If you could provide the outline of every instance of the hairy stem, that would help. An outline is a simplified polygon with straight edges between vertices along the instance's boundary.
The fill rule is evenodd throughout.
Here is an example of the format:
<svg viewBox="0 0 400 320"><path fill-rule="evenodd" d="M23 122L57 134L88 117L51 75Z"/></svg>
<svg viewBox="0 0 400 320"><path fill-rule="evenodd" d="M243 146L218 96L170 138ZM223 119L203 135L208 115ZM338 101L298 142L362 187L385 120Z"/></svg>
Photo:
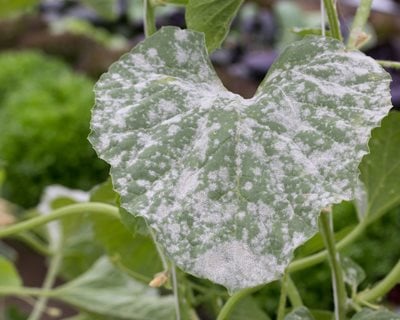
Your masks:
<svg viewBox="0 0 400 320"><path fill-rule="evenodd" d="M50 264L41 290L47 291L45 290L51 290L55 282L58 273L62 263L63 251L62 249L64 241L61 239L58 244L56 248L55 252L50 261ZM46 307L48 300L48 296L41 296L37 301L34 307L32 312L27 320L40 320L41 317Z"/></svg>
<svg viewBox="0 0 400 320"><path fill-rule="evenodd" d="M119 209L114 206L102 203L90 202L92 203L84 203L74 204L55 210L51 213L47 215L40 216L0 229L0 238L2 238L16 234L25 231L29 230L36 227L61 218L72 215L79 214L89 213L98 214L102 214L110 216L119 219Z"/></svg>
<svg viewBox="0 0 400 320"><path fill-rule="evenodd" d="M287 276L288 276L287 272L285 272L283 277L281 280L281 288L279 302L277 314L277 320L284 320L285 315L285 311L287 298Z"/></svg>
<svg viewBox="0 0 400 320"><path fill-rule="evenodd" d="M144 26L145 36L148 37L155 33L156 31L156 27L154 7L151 0L144 0Z"/></svg>
<svg viewBox="0 0 400 320"><path fill-rule="evenodd" d="M346 302L347 298L344 280L343 279L343 273L340 262L339 255L336 249L335 244L334 234L332 226L332 211L329 209L324 209L321 213L319 222L320 232L323 238L326 247L328 252L328 258L331 269L332 275L332 281L334 298L335 306L335 320L345 320L346 314Z"/></svg>
<svg viewBox="0 0 400 320"><path fill-rule="evenodd" d="M361 0L356 13L351 29L347 45L349 49L354 49L357 47L357 43L360 35L363 30L366 23L370 14L372 2L372 0Z"/></svg>
<svg viewBox="0 0 400 320"><path fill-rule="evenodd" d="M263 285L244 289L237 292L230 297L222 308L217 318L217 320L226 320L229 316L233 310L237 303L245 297L256 291L257 291L263 287Z"/></svg>
<svg viewBox="0 0 400 320"><path fill-rule="evenodd" d="M335 2L334 0L324 0L324 3L329 23L332 37L336 38L337 40L342 41L342 36L340 30L340 25L336 7Z"/></svg>
<svg viewBox="0 0 400 320"><path fill-rule="evenodd" d="M356 297L356 301L364 302L363 301L369 302L373 302L384 296L387 293L397 284L400 283L400 261L399 261L384 279L383 279L371 289L367 289L359 293Z"/></svg>
<svg viewBox="0 0 400 320"><path fill-rule="evenodd" d="M400 62L393 61L381 60L377 60L377 61L381 66L389 68L400 69Z"/></svg>
<svg viewBox="0 0 400 320"><path fill-rule="evenodd" d="M287 274L287 291L288 297L293 308L297 308L303 306L303 302L299 292L298 292L297 288L295 284L291 278L289 274Z"/></svg>

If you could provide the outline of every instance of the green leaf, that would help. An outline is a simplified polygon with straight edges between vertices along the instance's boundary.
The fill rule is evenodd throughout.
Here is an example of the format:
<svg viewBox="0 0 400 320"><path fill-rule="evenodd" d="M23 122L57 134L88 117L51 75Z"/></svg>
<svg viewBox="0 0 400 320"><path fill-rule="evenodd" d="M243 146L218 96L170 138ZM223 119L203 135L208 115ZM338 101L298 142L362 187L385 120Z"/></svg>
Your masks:
<svg viewBox="0 0 400 320"><path fill-rule="evenodd" d="M4 17L9 16L18 12L31 9L40 2L38 1L40 0L0 0L0 17Z"/></svg>
<svg viewBox="0 0 400 320"><path fill-rule="evenodd" d="M101 258L90 270L78 278L56 289L54 297L64 301L88 312L116 318L131 320L142 320L146 319L163 320L170 320L174 319L174 313L173 298L169 296L158 297L157 291L135 281L113 267L111 263L105 258Z"/></svg>
<svg viewBox="0 0 400 320"><path fill-rule="evenodd" d="M222 1L218 0L189 0L186 9L186 21L188 28L201 32L204 32L208 51L210 53L221 46L221 44L229 32L230 26L240 7L244 0L226 0Z"/></svg>
<svg viewBox="0 0 400 320"><path fill-rule="evenodd" d="M147 225L142 217L136 217L128 213L122 207L120 210L121 220L105 216L93 215L89 218L92 222L96 240L100 242L107 252L107 253L116 264L124 269L132 276L138 280L149 282L155 274L161 272L163 268L153 241L149 234ZM97 186L91 191L90 201L97 201L117 205L118 199L118 195L113 189L111 179Z"/></svg>
<svg viewBox="0 0 400 320"><path fill-rule="evenodd" d="M98 14L104 18L111 20L116 18L117 16L117 5L116 0L81 0L83 3L95 10Z"/></svg>
<svg viewBox="0 0 400 320"><path fill-rule="evenodd" d="M104 216L96 215L92 215L91 218L94 227L95 237L104 247L110 257L119 265L130 270L129 274L137 279L148 283L156 273L163 271L163 267L160 260L154 243L151 237L136 233L132 233L122 224L120 220Z"/></svg>
<svg viewBox="0 0 400 320"><path fill-rule="evenodd" d="M400 320L400 315L392 312L388 310L384 309L377 310L363 309L362 311L354 315L351 319L352 320Z"/></svg>
<svg viewBox="0 0 400 320"><path fill-rule="evenodd" d="M367 213L372 219L377 218L391 209L400 204L400 186L399 182L400 170L400 112L391 112L382 122L380 127L373 130L369 145L370 153L363 158L360 165L361 177L366 189L368 197Z"/></svg>
<svg viewBox="0 0 400 320"><path fill-rule="evenodd" d="M357 51L346 51L342 43L329 38L310 37L289 46L272 68L253 98L245 99L226 90L217 77L208 58L202 33L166 27L150 37L112 66L96 85L96 104L92 116L90 140L100 157L110 163L115 190L121 195L121 206L131 213L143 216L157 233L157 237L167 253L181 269L200 277L205 277L232 290L253 286L278 279L290 261L294 250L317 231L317 217L321 209L330 204L353 198L358 175L358 164L366 151L370 131L391 107L389 91L390 77L374 60Z"/></svg>
<svg viewBox="0 0 400 320"><path fill-rule="evenodd" d="M0 256L0 286L20 286L22 285L22 281L17 271L12 262L11 262L1 255Z"/></svg>
<svg viewBox="0 0 400 320"><path fill-rule="evenodd" d="M104 252L100 246L93 241L94 235L89 217L92 216L84 213L77 215L66 217L60 220L52 222L46 225L48 230L50 246L54 250L60 250L60 241L62 241L62 246L63 254L61 272L62 276L68 279L74 278L86 271ZM89 194L83 191L70 189L56 185L46 187L42 199L38 207L39 212L46 214L56 209L70 205L79 202L85 202L89 200Z"/></svg>
<svg viewBox="0 0 400 320"><path fill-rule="evenodd" d="M261 308L252 296L248 296L238 302L233 309L230 314L227 320L241 320L245 319L258 320L270 320L270 318Z"/></svg>
<svg viewBox="0 0 400 320"><path fill-rule="evenodd" d="M90 201L93 202L100 202L109 204L113 205L117 205L118 198L118 194L113 190L111 179L108 179L108 180L94 187L90 192Z"/></svg>
<svg viewBox="0 0 400 320"><path fill-rule="evenodd" d="M300 307L290 312L287 316L286 314L285 320L315 320L310 311L305 307Z"/></svg>
<svg viewBox="0 0 400 320"><path fill-rule="evenodd" d="M349 284L351 288L355 291L360 283L366 278L366 275L364 271L358 264L348 257L342 257L341 259L341 263L343 271L344 279L345 283Z"/></svg>

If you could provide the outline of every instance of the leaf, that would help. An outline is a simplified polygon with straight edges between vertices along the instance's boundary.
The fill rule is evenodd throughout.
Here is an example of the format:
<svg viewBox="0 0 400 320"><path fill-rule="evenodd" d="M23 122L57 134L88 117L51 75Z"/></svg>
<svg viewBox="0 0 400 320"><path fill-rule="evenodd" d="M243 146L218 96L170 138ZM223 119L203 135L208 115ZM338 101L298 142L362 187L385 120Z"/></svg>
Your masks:
<svg viewBox="0 0 400 320"><path fill-rule="evenodd" d="M141 280L147 283L151 280L156 273L161 272L163 268L153 241L151 237L142 235L137 233L132 233L117 219L109 217L97 215L92 215L91 218L94 227L95 237L104 247L111 258L117 263L130 270L130 275L134 276L137 280Z"/></svg>
<svg viewBox="0 0 400 320"><path fill-rule="evenodd" d="M83 3L95 10L98 14L104 18L111 20L116 18L117 16L117 4L116 0L81 0Z"/></svg>
<svg viewBox="0 0 400 320"><path fill-rule="evenodd" d="M6 17L14 14L24 10L28 10L33 8L33 7L39 3L39 0L0 0L0 17Z"/></svg>
<svg viewBox="0 0 400 320"><path fill-rule="evenodd" d="M345 283L349 284L351 288L355 291L360 283L366 278L366 275L364 271L358 264L348 257L342 257L341 259L341 263L343 271L344 279Z"/></svg>
<svg viewBox="0 0 400 320"><path fill-rule="evenodd" d="M50 246L55 250L59 250L62 245L63 254L60 274L67 279L71 279L76 277L86 271L104 252L100 246L93 241L94 233L89 219L90 215L83 213L83 214L64 217L64 218L50 223L46 225L48 230ZM83 191L70 189L57 185L50 185L44 191L38 209L42 214L47 214L56 209L70 205L79 202L87 202L89 199L89 194Z"/></svg>
<svg viewBox="0 0 400 320"><path fill-rule="evenodd" d="M218 0L189 0L186 9L186 13L185 17L188 28L201 32L204 32L208 51L210 53L221 46L221 44L229 32L230 26L240 7L244 0L226 0L222 1Z"/></svg>
<svg viewBox="0 0 400 320"><path fill-rule="evenodd" d="M289 46L272 68L253 98L245 99L226 90L217 77L207 56L203 34L167 27L150 37L112 66L96 85L96 104L92 116L90 141L100 157L110 163L114 187L121 197L121 206L129 212L146 218L167 253L180 268L197 276L207 278L232 290L253 286L278 279L292 258L293 250L317 231L317 217L321 209L332 203L351 199L358 176L358 164L366 152L369 133L390 108L389 76L374 60L357 51L346 51L342 43L329 38L310 37Z"/></svg>
<svg viewBox="0 0 400 320"><path fill-rule="evenodd" d="M125 269L129 269L128 273L136 279L149 283L153 276L164 269L159 258L157 250L152 239L147 231L147 226L141 217L135 217L121 209L120 212L121 216L121 220L106 216L91 215L90 219L92 222L96 240L104 247L110 257L116 264ZM96 201L116 205L118 195L112 188L111 179L104 183L95 187L91 192L90 201Z"/></svg>
<svg viewBox="0 0 400 320"><path fill-rule="evenodd" d="M310 312L306 307L299 307L294 310L287 315L286 314L285 320L315 320L315 319Z"/></svg>
<svg viewBox="0 0 400 320"><path fill-rule="evenodd" d="M0 256L0 286L8 286L13 287L22 285L22 281L17 271L12 262L11 262L1 255Z"/></svg>
<svg viewBox="0 0 400 320"><path fill-rule="evenodd" d="M400 315L394 313L388 310L384 309L377 310L363 309L363 310L354 315L351 319L352 320L400 320Z"/></svg>
<svg viewBox="0 0 400 320"><path fill-rule="evenodd" d="M367 191L368 199L367 214L373 219L378 217L396 206L400 204L400 186L399 182L400 172L400 151L398 146L400 145L400 112L391 112L382 122L380 127L373 130L369 145L370 153L363 158L360 165L361 177Z"/></svg>
<svg viewBox="0 0 400 320"><path fill-rule="evenodd" d="M258 320L270 320L270 318L261 308L252 296L248 296L238 302L232 310L227 320L241 320L245 319Z"/></svg>
<svg viewBox="0 0 400 320"><path fill-rule="evenodd" d="M161 297L157 295L157 291L135 281L114 268L110 262L105 258L101 258L90 270L78 278L56 289L54 297L71 304L86 311L110 317L114 317L131 320L143 320L147 319L162 320L170 320L174 319L174 312L173 299L170 295Z"/></svg>

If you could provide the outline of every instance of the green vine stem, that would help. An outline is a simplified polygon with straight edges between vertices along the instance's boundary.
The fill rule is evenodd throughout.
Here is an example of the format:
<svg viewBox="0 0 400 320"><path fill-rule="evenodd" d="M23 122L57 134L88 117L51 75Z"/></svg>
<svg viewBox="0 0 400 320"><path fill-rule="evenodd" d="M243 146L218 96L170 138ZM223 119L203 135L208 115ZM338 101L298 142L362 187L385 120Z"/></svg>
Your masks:
<svg viewBox="0 0 400 320"><path fill-rule="evenodd" d="M331 209L323 209L321 213L319 221L320 232L323 238L326 247L328 252L328 258L331 269L332 275L332 283L334 296L335 308L335 316L336 320L344 320L346 317L346 307L347 297L344 280L343 279L343 273L340 262L339 256L335 246L335 242L333 229L332 224L332 213Z"/></svg>
<svg viewBox="0 0 400 320"><path fill-rule="evenodd" d="M303 302L299 292L298 292L297 288L295 284L290 276L289 272L287 275L287 291L288 297L293 308L297 308L303 306Z"/></svg>
<svg viewBox="0 0 400 320"><path fill-rule="evenodd" d="M156 28L154 6L151 0L144 0L144 18L145 16L144 22L144 26L145 36L148 37L150 36L156 32Z"/></svg>
<svg viewBox="0 0 400 320"><path fill-rule="evenodd" d="M287 280L288 278L288 274L285 270L285 272L281 280L281 288L279 301L277 315L277 320L284 320L285 315L285 311L287 299L287 292L288 284Z"/></svg>
<svg viewBox="0 0 400 320"><path fill-rule="evenodd" d="M320 252L304 258L299 259L294 261L289 264L288 269L289 273L291 273L302 270L315 265L324 261L328 256L327 250L325 250ZM355 239L361 235L370 222L366 219L360 223L348 234L340 241L336 245L336 250L340 251L348 245L354 242Z"/></svg>
<svg viewBox="0 0 400 320"><path fill-rule="evenodd" d="M38 288L21 287L7 286L0 286L0 296L10 295L14 296L25 297L53 297L55 293L55 291L51 290L45 290Z"/></svg>
<svg viewBox="0 0 400 320"><path fill-rule="evenodd" d="M385 278L383 279L371 289L367 289L361 292L356 296L355 300L360 303L367 302L373 302L384 296L387 293L397 284L400 283L400 260L397 263Z"/></svg>
<svg viewBox="0 0 400 320"><path fill-rule="evenodd" d="M53 251L50 249L40 240L34 235L29 233L20 233L12 235L12 238L22 242L30 247L36 251L40 254L45 256L49 256L53 255Z"/></svg>
<svg viewBox="0 0 400 320"><path fill-rule="evenodd" d="M381 66L389 68L400 69L400 62L393 61L381 60L377 60L377 61Z"/></svg>
<svg viewBox="0 0 400 320"><path fill-rule="evenodd" d="M102 203L90 202L92 203L83 203L75 204L60 208L47 215L43 215L9 226L5 228L0 229L0 238L2 238L16 234L25 231L29 230L36 227L61 218L72 215L79 214L89 213L98 214L103 214L115 218L119 219L119 209L114 206Z"/></svg>
<svg viewBox="0 0 400 320"><path fill-rule="evenodd" d="M228 319L229 316L238 302L245 297L257 291L263 287L263 285L244 289L237 292L230 297L224 305L218 315L217 320L224 320Z"/></svg>
<svg viewBox="0 0 400 320"><path fill-rule="evenodd" d="M340 30L340 25L336 7L335 2L334 0L324 0L324 4L328 19L332 36L333 37L340 41L342 41L342 36Z"/></svg>
<svg viewBox="0 0 400 320"><path fill-rule="evenodd" d="M46 290L50 290L53 286L62 263L63 255L63 250L62 250L64 243L63 237L61 234L61 239L58 241L55 252L50 261L50 264L43 284L42 289L46 291ZM34 307L32 312L27 320L40 320L41 317L46 307L48 300L48 296L41 296L37 301Z"/></svg>
<svg viewBox="0 0 400 320"><path fill-rule="evenodd" d="M361 0L354 19L351 29L347 45L349 49L353 49L357 48L357 44L359 40L360 35L362 32L370 14L372 2L372 0Z"/></svg>

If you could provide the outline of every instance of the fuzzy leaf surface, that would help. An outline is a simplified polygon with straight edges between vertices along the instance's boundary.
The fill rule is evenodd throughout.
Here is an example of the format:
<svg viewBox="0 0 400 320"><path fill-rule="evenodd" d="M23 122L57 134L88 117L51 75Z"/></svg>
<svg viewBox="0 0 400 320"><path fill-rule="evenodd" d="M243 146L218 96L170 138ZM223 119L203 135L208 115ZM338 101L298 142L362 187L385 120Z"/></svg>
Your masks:
<svg viewBox="0 0 400 320"><path fill-rule="evenodd" d="M92 116L90 141L101 158L111 164L111 173L115 189L121 195L121 206L131 213L145 217L157 233L158 240L180 268L199 277L204 277L234 290L269 282L279 278L292 258L293 250L317 231L317 217L321 209L332 203L352 199L358 175L357 165L366 152L370 130L377 125L390 108L389 76L376 62L357 51L347 51L340 42L328 38L310 37L290 45L273 66L253 98L245 99L226 90L216 75L208 58L203 34L167 26L143 42L113 65L96 85L96 104Z"/></svg>
<svg viewBox="0 0 400 320"><path fill-rule="evenodd" d="M356 314L350 319L353 320L400 320L400 315L397 314L390 311L386 309L374 310L367 309L363 309L363 310Z"/></svg>

